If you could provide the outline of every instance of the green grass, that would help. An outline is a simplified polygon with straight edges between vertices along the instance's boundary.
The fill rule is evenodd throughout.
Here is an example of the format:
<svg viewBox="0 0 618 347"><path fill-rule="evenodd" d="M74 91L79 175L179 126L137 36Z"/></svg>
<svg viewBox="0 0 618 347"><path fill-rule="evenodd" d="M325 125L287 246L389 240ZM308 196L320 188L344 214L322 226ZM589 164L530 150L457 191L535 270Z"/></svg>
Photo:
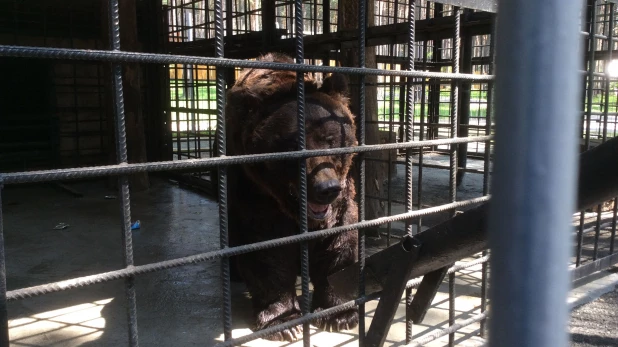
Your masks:
<svg viewBox="0 0 618 347"><path fill-rule="evenodd" d="M472 103L470 109L470 118L482 118L486 117L486 104L478 104ZM447 117L451 115L451 109L450 104L446 103L441 103L439 107L439 116L443 117ZM388 105L385 107L378 107L379 121L388 121L390 117L386 115L390 114ZM400 109L397 103L393 108L393 120L395 123L399 122L400 116ZM414 121L420 121L421 111L421 105L416 104L414 111ZM428 114L428 107L429 106L425 105L425 116L429 115Z"/></svg>
<svg viewBox="0 0 618 347"><path fill-rule="evenodd" d="M595 112L602 112L604 111L605 99L602 95L596 95L598 96L593 96L592 101L592 111ZM615 94L610 91L609 100L609 109L610 111L614 111L617 109L618 95Z"/></svg>
<svg viewBox="0 0 618 347"><path fill-rule="evenodd" d="M201 85L193 89L197 92L194 99L198 102L196 107L206 109L216 109L215 97L216 93L216 86L212 85ZM486 117L486 111L487 91L473 90L471 93L470 118ZM392 112L390 112L389 98L387 93L385 102L378 102L378 112L380 121L388 121L390 117L386 116L393 113L393 121L396 123L400 121L400 105L398 100L394 103ZM170 85L170 93L173 107L190 107L191 105L185 104L186 100L185 89L183 86L183 81L179 80L177 85L175 80ZM439 116L446 117L450 116L451 112L451 108L449 102L441 102L439 106ZM417 104L414 110L414 122L420 122L421 109L421 105ZM444 90L440 92L442 101L450 99L450 90ZM600 96L594 100L593 110L597 111L601 101ZM616 104L616 97L614 96L610 103ZM425 115L428 115L428 107L426 104ZM481 103L476 103L474 101L480 101Z"/></svg>
<svg viewBox="0 0 618 347"><path fill-rule="evenodd" d="M213 85L209 86L199 86L193 89L197 91L197 95L193 95L195 99L203 101L208 100L215 100L216 94L216 86ZM171 100L177 100L182 101L186 100L185 89L182 81L179 81L178 85L176 85L173 80L170 84L170 92Z"/></svg>

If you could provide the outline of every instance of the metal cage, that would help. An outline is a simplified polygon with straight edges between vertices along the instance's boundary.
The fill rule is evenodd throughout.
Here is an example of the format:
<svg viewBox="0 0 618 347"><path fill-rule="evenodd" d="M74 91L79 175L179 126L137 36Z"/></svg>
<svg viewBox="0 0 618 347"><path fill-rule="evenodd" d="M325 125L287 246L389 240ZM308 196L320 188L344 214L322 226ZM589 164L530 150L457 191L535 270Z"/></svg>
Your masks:
<svg viewBox="0 0 618 347"><path fill-rule="evenodd" d="M139 346L134 278L139 275L205 261L221 260L222 302L222 327L225 341L218 346L237 345L301 323L309 331L309 321L357 306L361 319L365 317L365 303L378 298L380 293L365 294L366 231L376 229L387 242L423 231L423 223L438 215L449 217L489 199L494 125L494 61L496 41L494 26L496 1L482 0L432 2L423 0L375 0L376 7L384 10L374 16L377 28L367 28L367 2L358 2L358 25L346 43L357 49L358 66L336 67L342 45L312 38L342 31L340 10L331 6L332 1L271 1L272 15L267 17L254 1L230 0L168 0L161 3L161 20L166 22L165 48L174 54L129 52L120 47L119 0L109 0L110 49L60 48L20 45L0 45L0 57L70 61L59 73L67 73L68 88L76 88L75 69L81 64L111 63L117 164L80 167L80 138L76 137L75 159L63 168L0 173L0 186L99 177L117 177L122 218L124 265L122 269L6 292L4 239L0 239L0 346L9 346L7 302L122 279L126 286L129 346ZM239 68L254 67L298 72L298 104L304 104L303 74L339 72L358 77L358 147L321 150L306 150L303 107L298 108L300 139L297 151L248 156L225 156L225 87L231 85ZM358 156L359 223L309 233L307 224L302 222L297 235L238 247L228 246L227 165L294 159L300 164L300 220L307 221L307 191L304 158L357 152ZM130 207L129 174L146 172L190 171L199 178L208 179L217 170L219 206L220 250L144 265L134 265ZM232 340L232 326L229 256L296 243L302 246L302 318ZM607 74L617 39L615 27L615 4L592 0L587 7L584 34L547 47L550 52L564 52L581 37L588 37L582 131L584 150L615 135L618 111L616 79ZM127 62L164 66L166 106L170 155L159 161L128 163L122 68ZM307 241L353 229L359 229L359 297L334 308L310 313ZM455 344L455 331L481 321L480 336L485 336L488 313L489 252L482 252L469 261L447 268L449 295L449 327L414 340L411 319L406 319L406 342L418 347L448 334L450 347ZM618 261L614 248L618 204L615 198L612 206L579 213L572 275L577 279ZM456 273L481 263L482 273L479 313L463 321L455 322ZM573 191L574 153L567 151L557 157L568 164L564 172L549 167L547 177L522 179L520 170L508 175L509 162L499 162L498 182L508 185L509 179L542 183L555 178L566 186L563 198ZM257 62L248 58L263 47L250 47L243 51L233 44L233 36L264 39L264 48L287 50L295 53L295 64ZM424 186L423 168L443 169L448 175L449 189L442 198L429 201ZM386 188L380 197L367 192L366 165L376 162L388 165ZM457 189L465 173L483 176L480 195L458 200ZM542 158L557 154L559 145L575 143L554 133L565 128L557 127L550 132L560 140L544 137ZM366 89L376 87L378 110L375 120L365 114ZM571 206L568 198L562 203L546 198L556 204L532 213L538 218L548 211L562 217ZM382 216L366 219L366 199L384 204ZM554 10L560 24L574 20L575 5L565 5L565 10ZM376 125L385 134L381 143L366 143L367 128ZM526 1L526 10L549 14L550 5L534 5L535 1ZM406 284L406 299L409 305L420 279L413 279ZM376 50L376 68L367 68L366 55L368 48ZM210 48L212 57L189 54L198 50L194 44ZM500 23L522 23L525 12L519 12ZM578 59L551 56L568 69ZM365 344L367 326L360 318L359 344ZM405 181L397 183L392 173L403 166ZM566 72L569 96L577 74ZM100 72L95 68L92 82L96 90L100 85ZM88 121L103 129L107 124L100 116ZM504 135L505 144L522 144L523 140ZM502 251L506 240L496 236L495 245ZM553 259L560 260L567 243L563 243ZM570 115L565 121L567 134L572 110L556 107ZM541 34L556 34L555 30L539 26ZM520 153L517 161L527 163L529 153ZM498 199L506 199L509 190L498 190ZM304 346L310 346L311 334L303 334ZM511 123L524 128L525 116ZM517 213L515 221L529 222L526 216ZM103 107L104 97L97 93L97 107ZM68 112L78 112L79 105L70 103ZM308 48L322 45L327 48L306 53ZM509 39L519 38L516 34L503 29ZM423 19L441 25L436 31ZM101 136L95 150L106 146ZM567 290L559 280L558 295ZM497 158L508 154L504 148L498 151ZM536 223L526 236L542 226ZM560 1L549 1L551 5L561 7ZM388 153L378 159L371 153ZM381 25L393 30L379 32ZM546 105L558 106L553 98ZM0 208L0 236L3 221ZM75 127L82 126L77 115ZM503 210L514 206L502 203ZM544 77L558 79L548 72Z"/></svg>

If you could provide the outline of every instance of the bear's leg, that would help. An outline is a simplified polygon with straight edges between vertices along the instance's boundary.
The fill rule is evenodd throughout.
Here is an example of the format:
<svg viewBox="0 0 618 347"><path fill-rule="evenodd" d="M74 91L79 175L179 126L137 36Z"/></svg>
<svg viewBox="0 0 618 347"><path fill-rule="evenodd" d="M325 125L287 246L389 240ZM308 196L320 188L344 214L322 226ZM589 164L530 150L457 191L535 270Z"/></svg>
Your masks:
<svg viewBox="0 0 618 347"><path fill-rule="evenodd" d="M299 257L297 250L298 245L291 245L245 254L238 257L238 267L251 295L255 317L255 329L260 330L301 317L301 312L295 289L298 265L296 261ZM302 326L296 326L266 337L270 340L285 341L293 341L301 337L302 331Z"/></svg>
<svg viewBox="0 0 618 347"><path fill-rule="evenodd" d="M314 289L312 304L312 310L318 311L342 304L347 300L335 294L333 289L327 280L327 276L346 267L355 263L357 259L358 250L357 232L356 230L329 237L316 243L309 258L311 263L310 274ZM328 331L334 331L349 330L355 328L358 324L358 314L357 309L353 308L317 321L314 323L318 328Z"/></svg>

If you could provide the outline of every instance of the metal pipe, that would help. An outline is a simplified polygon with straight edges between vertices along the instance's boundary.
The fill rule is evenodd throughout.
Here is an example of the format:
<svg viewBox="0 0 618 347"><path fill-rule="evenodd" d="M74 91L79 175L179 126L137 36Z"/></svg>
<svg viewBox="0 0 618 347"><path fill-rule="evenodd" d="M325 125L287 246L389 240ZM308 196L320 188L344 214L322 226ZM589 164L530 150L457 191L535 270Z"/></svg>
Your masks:
<svg viewBox="0 0 618 347"><path fill-rule="evenodd" d="M7 298L6 277L5 254L3 226L2 200L3 182L2 177L0 174L0 347L9 347L9 330L8 321Z"/></svg>
<svg viewBox="0 0 618 347"><path fill-rule="evenodd" d="M126 165L128 161L123 86L122 66L118 63L112 64L112 88L116 107L115 112L116 147L117 159L120 165ZM129 181L128 176L123 175L118 178L120 201L120 209L122 220L122 233L123 259L124 267L129 267L134 265L132 240L130 198ZM136 297L134 277L130 276L125 279L125 289L127 300L127 308L128 332L129 346L134 347L139 346L137 319ZM116 52L120 52L120 23L119 4L118 0L109 0L109 17L110 43L112 51Z"/></svg>
<svg viewBox="0 0 618 347"><path fill-rule="evenodd" d="M407 84L406 88L407 92L406 105L407 103L405 122L405 141L413 141L414 137L414 111L415 107L413 79L409 77L406 80ZM408 6L408 25L409 29L408 36L408 71L414 71L415 57L415 12L416 0L410 0ZM411 150L407 149L405 156L405 185L406 189L405 204L405 210L408 212L413 210L413 159ZM413 323L409 316L409 311L406 309L406 343L411 342L413 333ZM407 235L413 235L412 221L408 220L405 224L405 231ZM406 289L406 298L412 298L411 289ZM406 300L408 306L410 302Z"/></svg>
<svg viewBox="0 0 618 347"><path fill-rule="evenodd" d="M359 68L365 68L366 64L366 33L365 29L367 25L367 0L360 0L358 8L358 35L359 39L358 43L359 47L358 52ZM358 144L362 147L366 145L365 140L366 132L365 87L366 75L360 75L359 82L359 95L358 134ZM365 205L366 183L366 172L365 157L362 153L357 160L359 160L358 203L358 221L362 223L365 219L366 206ZM358 291L360 296L364 296L365 290L365 243L366 239L364 230L361 228L358 229ZM364 303L359 303L358 310L359 323L358 327L359 333L359 346L364 347L366 334L365 313L365 307Z"/></svg>
<svg viewBox="0 0 618 347"><path fill-rule="evenodd" d="M356 75L401 76L453 79L476 81L491 81L495 76L486 75L464 74L399 70L384 70L375 68L343 67L308 65L302 65L287 63L261 62L238 59L206 57L196 56L118 51L52 48L6 45L0 45L0 56L7 57L39 58L75 60L85 60L130 63L178 64L206 65L220 67L262 68L264 69L330 73L340 73Z"/></svg>
<svg viewBox="0 0 618 347"><path fill-rule="evenodd" d="M42 182L47 182L57 180L73 180L81 178L89 178L145 172L180 170L192 170L210 168L219 166L256 163L261 162L336 155L352 153L363 153L379 151L442 145L455 143L488 141L492 137L483 136L463 138L430 140L398 143L324 149L243 155L185 160L107 165L92 167L47 170L16 172L3 174L5 185L12 184Z"/></svg>
<svg viewBox="0 0 618 347"><path fill-rule="evenodd" d="M593 78L596 66L595 56L596 48L597 50L596 40L593 36L596 30L597 24L597 13L596 8L597 4L597 0L591 0L591 15L590 33L589 40L590 46L588 54L590 58L588 63L587 78L586 103L585 142L585 146L586 150L590 148L590 141L592 102L594 90L594 83Z"/></svg>
<svg viewBox="0 0 618 347"><path fill-rule="evenodd" d="M494 107L494 82L488 82L487 87L487 108L485 130L485 134L487 135L491 134L492 126L492 119ZM491 141L487 141L484 148L483 189L483 195L485 196L489 194L489 190L490 178L489 173L490 169L491 147ZM485 261L482 266L481 285L481 312L485 312L487 309L488 293L488 265ZM496 34L497 20L494 19L492 26L490 37L489 53L492 60L489 66L488 74L494 74L495 70L495 56ZM480 337L486 338L487 322L484 318L480 323ZM486 256L488 255L488 251L484 251L482 255Z"/></svg>
<svg viewBox="0 0 618 347"><path fill-rule="evenodd" d="M412 78L407 78L407 105L405 127L405 142L413 141L414 131L413 127L414 113L414 92L412 84ZM406 200L405 208L407 212L411 211L413 208L413 159L410 148L406 151L405 166L406 196ZM415 45L414 37L415 27L415 1L413 0L409 4L409 19L409 31L408 54L408 71L414 71ZM412 224L408 221L405 226L407 234L412 235Z"/></svg>
<svg viewBox="0 0 618 347"><path fill-rule="evenodd" d="M486 214L489 208L488 204L484 204L437 225L419 234L415 235L424 245L410 277L417 277L447 266L459 260L487 249ZM578 188L578 202L576 208L572 211L585 209L618 195L618 136L580 155L579 181ZM395 245L371 255L365 260L368 271L366 291L370 293L380 291L387 278L394 251ZM329 281L341 295L354 295L358 271L358 263L329 276ZM448 211L456 206L443 205L441 211ZM482 202L484 198L477 198L476 203ZM568 227L561 232L572 230ZM418 216L414 210L411 214ZM524 248L529 248L527 243Z"/></svg>
<svg viewBox="0 0 618 347"><path fill-rule="evenodd" d="M453 73L459 73L460 69L461 28L461 23L462 11L459 7L454 9L455 23L455 30L453 42ZM457 178L458 150L459 145L451 145L450 152L450 168L449 191L450 202L455 203L457 196ZM451 125L451 138L457 138L459 130L458 126L459 120L459 81L453 81ZM453 326L455 322L455 273L449 275L449 288L448 292L449 300L449 326ZM454 332L449 335L448 347L454 347ZM451 210L451 217L455 217L455 210Z"/></svg>
<svg viewBox="0 0 618 347"><path fill-rule="evenodd" d="M221 157L226 155L226 135L225 112L226 95L225 91L226 85L226 74L225 69L221 67L216 67L216 90L217 126L216 139L217 155ZM221 267L220 271L222 296L222 322L224 334L224 340L228 341L232 339L232 306L231 293L230 262L228 257L221 258ZM223 250L229 247L228 223L227 174L227 166L221 166L217 168L217 176L218 184L217 191L219 210L219 222L220 248ZM223 8L222 1L215 1L214 5L215 27L215 48L217 58L224 58L224 45ZM231 29L231 8L228 3L227 11L228 25L228 34Z"/></svg>
<svg viewBox="0 0 618 347"><path fill-rule="evenodd" d="M496 81L496 113L500 115L497 125L496 155L492 201L489 220L489 241L492 252L492 270L490 293L493 308L489 336L490 346L567 346L566 326L568 315L566 299L570 285L567 266L570 253L570 239L563 233L571 228L570 221L575 206L576 186L578 97L580 90L579 69L581 57L579 32L581 3L550 0L541 2L534 0L509 1L500 0L499 13L509 14L501 17L497 30Z"/></svg>
<svg viewBox="0 0 618 347"><path fill-rule="evenodd" d="M298 189L300 234L308 234L307 205L308 194L307 187L307 174L306 161L304 158L299 160L299 185ZM298 150L303 152L306 148L305 105L304 72L297 72L297 111L298 137ZM309 247L307 241L300 244L301 252L301 307L302 315L305 316L310 313L309 270ZM304 65L303 25L303 5L302 0L296 0L294 3L295 43L296 47L296 64L300 65ZM309 322L303 322L303 347L310 347L310 327Z"/></svg>

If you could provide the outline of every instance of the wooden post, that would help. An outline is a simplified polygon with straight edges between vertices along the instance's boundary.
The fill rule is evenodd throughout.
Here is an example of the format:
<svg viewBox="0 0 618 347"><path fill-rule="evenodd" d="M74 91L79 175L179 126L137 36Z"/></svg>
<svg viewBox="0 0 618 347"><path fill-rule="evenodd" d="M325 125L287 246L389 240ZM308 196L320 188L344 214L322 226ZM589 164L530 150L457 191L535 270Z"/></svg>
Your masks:
<svg viewBox="0 0 618 347"><path fill-rule="evenodd" d="M466 81L461 83L458 109L460 113L459 118L458 137L466 137L469 135L470 105L471 90L472 82ZM460 66L461 66L460 73L472 73L472 52L473 48L472 35L470 35L469 30L462 30L462 50ZM468 143L463 143L459 144L458 153L458 167L465 169L467 165L468 149ZM457 170L457 186L461 185L465 174L464 170ZM464 20L470 12L469 10L465 10Z"/></svg>
<svg viewBox="0 0 618 347"><path fill-rule="evenodd" d="M127 141L127 151L129 163L135 163L146 162L147 157L144 120L142 112L140 64L123 64L123 84L125 108L125 118ZM137 36L137 15L136 0L121 0L119 4L121 51L141 51ZM115 117L113 110L113 93L111 81L111 65L107 64L105 71L106 75L106 103L110 106L108 109L111 139L109 149L116 147L114 128ZM132 191L141 191L149 188L149 178L146 172L130 175L130 186ZM110 43L109 20L109 1L101 1L102 11L106 19L103 26L103 39L105 43ZM110 151L110 161L116 163L115 151ZM116 179L110 178L109 183L114 188L117 184Z"/></svg>
<svg viewBox="0 0 618 347"><path fill-rule="evenodd" d="M374 197L386 197L388 172L388 151L382 151L365 154L366 162L366 195ZM366 121L378 122L377 84L377 76L365 76L365 109ZM339 4L339 17L341 29L358 29L358 0L341 0ZM367 198L365 206L366 218L368 220L384 216L386 212L386 205L384 201ZM350 88L351 110L358 115L359 93L360 76L350 76ZM342 65L350 67L358 66L358 47L342 49ZM379 127L377 123L366 123L366 144L380 144ZM366 50L365 59L367 68L377 68L375 48L371 47ZM374 26L374 0L367 0L367 26ZM384 161L375 161L370 159L379 159Z"/></svg>
<svg viewBox="0 0 618 347"><path fill-rule="evenodd" d="M123 82L125 106L125 119L126 123L128 159L130 163L135 163L146 162L147 156L141 96L141 83L140 68L139 64L125 64L123 67ZM131 51L140 51L141 49L137 36L137 17L136 0L124 0L119 2L120 24L120 37L122 50ZM148 174L144 172L130 176L131 187L133 191L137 191L144 190L149 188L149 181Z"/></svg>

